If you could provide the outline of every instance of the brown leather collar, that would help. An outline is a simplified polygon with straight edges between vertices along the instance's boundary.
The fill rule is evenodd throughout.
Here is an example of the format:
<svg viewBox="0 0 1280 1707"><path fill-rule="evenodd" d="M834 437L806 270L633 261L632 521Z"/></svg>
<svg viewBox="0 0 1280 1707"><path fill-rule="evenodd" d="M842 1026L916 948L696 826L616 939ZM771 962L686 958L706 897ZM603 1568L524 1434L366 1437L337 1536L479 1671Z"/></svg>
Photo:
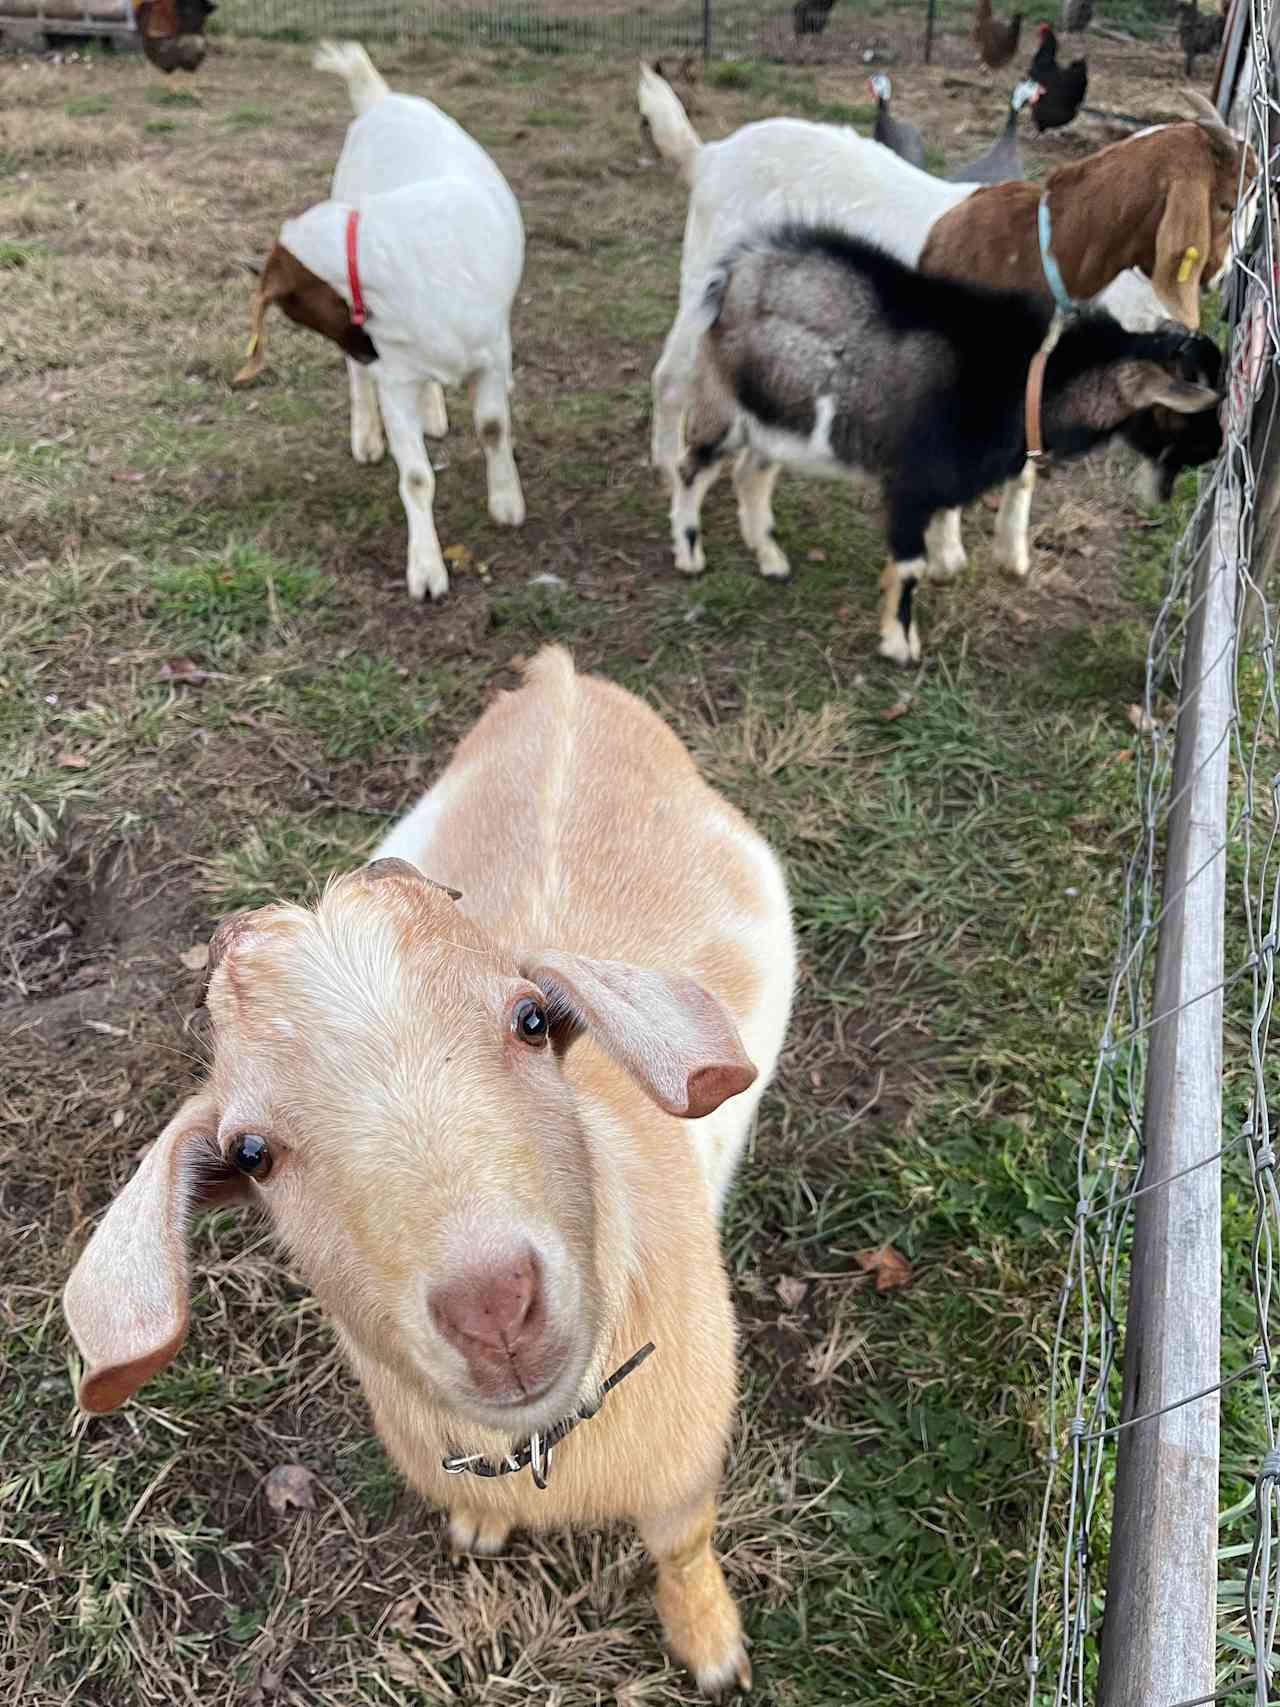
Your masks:
<svg viewBox="0 0 1280 1707"><path fill-rule="evenodd" d="M1027 459L1038 467L1048 460L1049 454L1044 448L1042 434L1041 409L1045 372L1052 345L1045 343L1033 356L1028 373L1025 395L1025 432L1027 448Z"/></svg>
<svg viewBox="0 0 1280 1707"><path fill-rule="evenodd" d="M1067 315L1061 311L1055 311L1042 344L1033 357L1028 372L1025 395L1025 432L1027 447L1027 459L1035 467L1041 467L1050 459L1043 443L1041 412L1043 391L1047 362L1057 344L1066 323Z"/></svg>

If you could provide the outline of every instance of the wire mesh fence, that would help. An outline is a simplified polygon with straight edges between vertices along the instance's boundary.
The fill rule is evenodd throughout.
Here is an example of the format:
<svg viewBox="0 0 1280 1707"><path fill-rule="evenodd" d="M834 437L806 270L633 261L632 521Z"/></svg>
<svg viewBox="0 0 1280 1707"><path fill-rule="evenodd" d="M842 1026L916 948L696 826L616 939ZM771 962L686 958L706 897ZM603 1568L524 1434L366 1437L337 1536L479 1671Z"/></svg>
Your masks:
<svg viewBox="0 0 1280 1707"><path fill-rule="evenodd" d="M431 38L475 45L510 44L548 53L590 51L683 56L864 62L921 59L932 9L939 58L973 63L967 38L974 0L909 0L379 0L220 0L214 30L300 41L330 34L409 43ZM1149 13L1167 25L1172 14L1162 0L1124 0L1140 19Z"/></svg>
<svg viewBox="0 0 1280 1707"><path fill-rule="evenodd" d="M1280 927L1280 706L1276 678L1276 610L1267 585L1280 543L1280 301L1275 166L1280 134L1280 15L1273 0L1249 0L1248 50L1233 120L1255 149L1263 175L1254 235L1226 287L1230 377L1225 450L1180 543L1150 642L1136 764L1136 832L1125 876L1118 952L1088 1105L1079 1135L1075 1227L1055 1331L1046 1487L1033 1566L1028 1696L1031 1707L1100 1701L1162 1707L1251 1695L1259 1706L1280 1696L1272 1686L1280 1611L1280 1445L1277 1441L1277 1373L1270 1318L1280 1238L1271 1036ZM1151 1634L1171 1651L1189 1645L1175 1625L1181 1611L1197 1618L1193 1555L1214 1567L1204 1614L1204 1661L1197 1693L1168 1694L1160 1663L1138 1678L1130 1666L1166 1574L1184 1596ZM1221 1348L1207 1382L1168 1389L1171 1345L1206 1302L1215 1309L1222 1275ZM1134 1226L1154 1202L1161 1206L1169 1313L1168 1339L1152 1345L1153 1317L1125 1309L1152 1278L1131 1266L1151 1259ZM1150 1141L1163 1108L1194 1100L1202 1084L1213 1083L1211 1114L1190 1125L1196 1147L1176 1169L1156 1163ZM1134 1455L1122 1449L1176 1415L1184 1432L1155 1441L1167 1478L1153 1501L1133 1497ZM1195 1428L1220 1445L1221 1516L1197 1514ZM1172 984L1157 959L1179 915L1182 982ZM1194 1285L1195 1246L1210 1237L1213 1273ZM1218 931L1217 964L1203 938ZM1192 1010L1208 1024L1182 1024Z"/></svg>

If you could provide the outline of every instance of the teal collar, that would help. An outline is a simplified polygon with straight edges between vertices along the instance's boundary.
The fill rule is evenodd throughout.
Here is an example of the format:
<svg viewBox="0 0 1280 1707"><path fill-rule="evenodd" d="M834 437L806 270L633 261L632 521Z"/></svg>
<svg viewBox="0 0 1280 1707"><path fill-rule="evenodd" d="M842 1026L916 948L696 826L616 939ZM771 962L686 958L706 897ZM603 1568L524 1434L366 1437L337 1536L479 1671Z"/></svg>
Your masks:
<svg viewBox="0 0 1280 1707"><path fill-rule="evenodd" d="M1048 192L1041 194L1038 206L1038 235L1042 269L1057 308L1062 314L1069 314L1075 311L1077 305L1067 291L1058 265L1052 253L1051 244L1051 223Z"/></svg>

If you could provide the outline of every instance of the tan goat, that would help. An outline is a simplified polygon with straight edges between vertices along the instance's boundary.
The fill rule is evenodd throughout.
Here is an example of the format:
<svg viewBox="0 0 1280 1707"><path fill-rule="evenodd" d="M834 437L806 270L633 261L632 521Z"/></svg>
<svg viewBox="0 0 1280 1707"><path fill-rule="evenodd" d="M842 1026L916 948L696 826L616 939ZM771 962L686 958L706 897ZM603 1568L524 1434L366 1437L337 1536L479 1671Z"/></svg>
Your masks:
<svg viewBox="0 0 1280 1707"><path fill-rule="evenodd" d="M532 662L523 688L494 702L424 800L390 833L371 864L330 884L315 908L278 904L224 922L212 941L207 995L215 1046L209 1081L174 1117L97 1228L65 1288L65 1311L85 1363L79 1401L95 1413L117 1406L179 1351L188 1329L186 1225L195 1207L236 1198L259 1203L335 1324L389 1451L416 1488L447 1512L454 1546L492 1553L514 1529L633 1521L658 1565L657 1602L670 1647L708 1693L751 1678L737 1612L710 1544L735 1399L734 1320L718 1242L719 1211L761 1093L774 1069L790 1007L795 962L785 881L766 843L701 778L681 743L652 711L618 687L576 673L566 652L550 647ZM555 1423L592 1409L605 1378L650 1341L657 1350L555 1449L544 1490L533 1479ZM523 1442L530 1468L488 1476L445 1471L445 1457L483 1458L492 1471Z"/></svg>

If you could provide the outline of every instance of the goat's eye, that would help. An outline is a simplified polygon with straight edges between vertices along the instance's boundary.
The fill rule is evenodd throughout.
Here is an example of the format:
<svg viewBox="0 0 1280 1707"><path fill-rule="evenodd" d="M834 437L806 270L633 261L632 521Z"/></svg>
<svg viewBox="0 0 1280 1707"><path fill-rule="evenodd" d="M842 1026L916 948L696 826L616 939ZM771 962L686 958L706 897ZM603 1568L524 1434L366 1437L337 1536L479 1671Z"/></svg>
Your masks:
<svg viewBox="0 0 1280 1707"><path fill-rule="evenodd" d="M512 1024L515 1034L523 1041L533 1046L542 1046L547 1042L549 1034L548 1018L544 1007L532 998L524 998L517 1003L512 1013Z"/></svg>
<svg viewBox="0 0 1280 1707"><path fill-rule="evenodd" d="M258 1181L264 1180L272 1170L272 1157L266 1140L258 1134L245 1134L234 1140L229 1153L229 1160L236 1169Z"/></svg>

